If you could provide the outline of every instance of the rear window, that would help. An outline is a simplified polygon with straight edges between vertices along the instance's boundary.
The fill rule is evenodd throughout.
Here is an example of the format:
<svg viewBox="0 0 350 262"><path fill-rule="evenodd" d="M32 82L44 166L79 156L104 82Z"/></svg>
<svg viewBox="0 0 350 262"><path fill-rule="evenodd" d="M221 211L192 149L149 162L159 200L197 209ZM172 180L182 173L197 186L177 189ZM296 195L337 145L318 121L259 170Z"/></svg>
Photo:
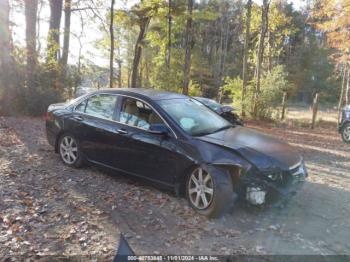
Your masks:
<svg viewBox="0 0 350 262"><path fill-rule="evenodd" d="M85 113L86 114L97 117L108 119L113 119L113 117L117 100L117 96L104 94L93 96L88 99L89 100L84 101L81 103L76 107L76 111Z"/></svg>

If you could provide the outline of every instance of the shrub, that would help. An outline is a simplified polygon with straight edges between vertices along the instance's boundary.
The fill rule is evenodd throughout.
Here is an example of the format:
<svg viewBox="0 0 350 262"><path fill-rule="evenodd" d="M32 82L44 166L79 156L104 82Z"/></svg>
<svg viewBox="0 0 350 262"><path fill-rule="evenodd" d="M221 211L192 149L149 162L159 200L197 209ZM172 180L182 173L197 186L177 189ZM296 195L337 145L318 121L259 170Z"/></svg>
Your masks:
<svg viewBox="0 0 350 262"><path fill-rule="evenodd" d="M38 87L31 90L29 89L25 89L24 92L24 98L23 95L21 99L25 100L21 103L23 106L22 111L30 115L37 116L43 115L46 111L49 105L53 103L62 102L63 100L61 93L57 90L55 90L51 88L44 88Z"/></svg>
<svg viewBox="0 0 350 262"><path fill-rule="evenodd" d="M272 71L268 73L262 78L261 85L261 90L260 95L258 101L258 113L257 117L263 119L274 119L278 118L280 113L278 108L281 104L283 95L284 92L288 92L292 90L292 86L288 80L288 74L286 70L285 66L279 65L270 70Z"/></svg>
<svg viewBox="0 0 350 262"><path fill-rule="evenodd" d="M224 85L222 88L223 92L229 96L229 97L232 101L232 105L239 110L241 110L242 106L242 102L246 105L245 106L245 107L248 112L251 107L253 92L252 93L253 87L249 84L248 83L247 89L247 93L243 100L243 102L242 99L242 92L243 80L238 77L231 79L233 78L226 77L224 81Z"/></svg>
<svg viewBox="0 0 350 262"><path fill-rule="evenodd" d="M281 104L283 95L283 92L288 92L292 90L292 86L288 80L288 74L285 67L281 65L275 67L262 78L261 83L261 90L258 101L258 113L257 117L261 119L278 119L280 114L278 108ZM232 99L232 103L235 108L242 109L242 88L243 82L240 77L232 78L227 77L224 82L223 91ZM251 81L247 86L247 93L243 100L243 102L248 113L252 115L254 88L255 90L255 82Z"/></svg>

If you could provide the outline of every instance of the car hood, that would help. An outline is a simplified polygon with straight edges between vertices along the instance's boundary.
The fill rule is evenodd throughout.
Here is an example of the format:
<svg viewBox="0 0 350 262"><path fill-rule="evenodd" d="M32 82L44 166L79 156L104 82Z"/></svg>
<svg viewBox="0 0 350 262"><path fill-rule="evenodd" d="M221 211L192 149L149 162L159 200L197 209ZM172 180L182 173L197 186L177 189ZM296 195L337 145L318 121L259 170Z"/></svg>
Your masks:
<svg viewBox="0 0 350 262"><path fill-rule="evenodd" d="M302 161L300 154L293 148L286 143L253 129L237 126L212 134L200 137L197 139L231 149L242 156L260 170L269 170L279 168L279 169L288 170Z"/></svg>

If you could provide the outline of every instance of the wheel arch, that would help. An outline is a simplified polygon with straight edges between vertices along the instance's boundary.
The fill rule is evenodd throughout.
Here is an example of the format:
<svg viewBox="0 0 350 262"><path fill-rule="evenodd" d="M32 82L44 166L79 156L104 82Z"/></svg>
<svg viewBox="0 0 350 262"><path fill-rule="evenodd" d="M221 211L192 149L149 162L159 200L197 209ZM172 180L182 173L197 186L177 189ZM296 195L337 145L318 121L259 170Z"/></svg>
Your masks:
<svg viewBox="0 0 350 262"><path fill-rule="evenodd" d="M342 132L345 127L346 126L350 124L350 120L344 120L341 124L339 130L340 128L340 132L341 130Z"/></svg>
<svg viewBox="0 0 350 262"><path fill-rule="evenodd" d="M343 131L346 126L350 125L350 120L345 120L341 125L340 130Z"/></svg>
<svg viewBox="0 0 350 262"><path fill-rule="evenodd" d="M55 153L58 153L58 145L59 147L58 143L60 140L60 139L62 136L63 135L66 133L64 130L62 130L56 135L55 146Z"/></svg>
<svg viewBox="0 0 350 262"><path fill-rule="evenodd" d="M186 194L186 182L188 177L194 169L198 167L202 167L203 168L209 172L211 172L216 168L223 173L223 172L230 176L232 181L233 186L233 190L235 190L239 183L239 181L241 177L243 168L241 165L237 164L223 164L219 163L209 164L201 163L203 164L197 163L193 163L189 166L183 171L181 176L179 176L175 184L175 189L176 195L181 196L185 196Z"/></svg>

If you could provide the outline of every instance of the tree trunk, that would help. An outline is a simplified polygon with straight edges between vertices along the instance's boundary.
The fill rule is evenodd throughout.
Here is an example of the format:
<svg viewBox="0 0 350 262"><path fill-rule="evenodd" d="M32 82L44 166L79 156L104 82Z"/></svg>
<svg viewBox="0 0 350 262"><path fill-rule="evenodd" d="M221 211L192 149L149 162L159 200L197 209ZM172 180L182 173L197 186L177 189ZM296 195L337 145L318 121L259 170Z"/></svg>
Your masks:
<svg viewBox="0 0 350 262"><path fill-rule="evenodd" d="M245 36L244 48L243 61L243 67L242 78L243 78L242 95L241 101L242 107L242 112L241 110L242 117L246 117L245 106L245 102L247 91L247 82L248 78L247 74L248 66L248 58L249 48L250 34L251 16L252 0L248 0L247 5L246 29Z"/></svg>
<svg viewBox="0 0 350 262"><path fill-rule="evenodd" d="M338 126L340 123L341 111L343 104L345 88L345 82L347 71L348 71L347 64L345 64L343 69L342 76L342 81L341 90L339 98L338 107Z"/></svg>
<svg viewBox="0 0 350 262"><path fill-rule="evenodd" d="M150 75L149 68L149 64L146 58L145 63L145 76L146 74L145 78L146 82L146 87L150 87Z"/></svg>
<svg viewBox="0 0 350 262"><path fill-rule="evenodd" d="M0 3L0 61L0 80L4 87L8 88L12 81L11 76L13 72L14 66L14 61L12 55L13 48L12 43L12 38L10 28L10 20L9 22L10 9L9 0L2 0Z"/></svg>
<svg viewBox="0 0 350 262"><path fill-rule="evenodd" d="M141 57L140 63L139 78L139 85L140 87L144 87L143 78L144 64L144 60L145 60L143 56L143 58Z"/></svg>
<svg viewBox="0 0 350 262"><path fill-rule="evenodd" d="M26 86L32 90L35 86L35 71L37 63L36 40L36 24L37 16L38 0L26 0L25 3L25 9L26 31L26 46L27 50L26 75Z"/></svg>
<svg viewBox="0 0 350 262"><path fill-rule="evenodd" d="M118 88L121 88L122 86L122 60L120 59L117 60L118 68Z"/></svg>
<svg viewBox="0 0 350 262"><path fill-rule="evenodd" d="M171 53L171 47L172 39L171 41L172 27L172 19L171 12L172 4L172 0L168 0L168 42L166 58L166 64L168 68L170 67Z"/></svg>
<svg viewBox="0 0 350 262"><path fill-rule="evenodd" d="M313 98L312 113L312 118L311 129L314 129L317 116L318 108L319 97L319 93L315 93L314 100Z"/></svg>
<svg viewBox="0 0 350 262"><path fill-rule="evenodd" d="M37 49L37 54L40 54L41 48L40 34L41 16L42 10L44 5L43 2L45 0L39 0L38 3L37 20L36 24L37 22L36 29L37 33L36 37L37 41L36 46L37 44L36 51Z"/></svg>
<svg viewBox="0 0 350 262"><path fill-rule="evenodd" d="M193 6L193 0L188 0L188 14L186 27L185 44L185 56L184 75L183 94L188 95L189 91L190 73L191 63L191 59L192 39L192 28L193 22L192 18Z"/></svg>
<svg viewBox="0 0 350 262"><path fill-rule="evenodd" d="M78 73L80 76L81 70L81 63L82 55L83 43L81 39L84 34L84 22L82 14L80 12L80 24L81 28L79 36L78 35L77 39L79 43L78 60Z"/></svg>
<svg viewBox="0 0 350 262"><path fill-rule="evenodd" d="M350 84L350 70L348 70L347 73L347 81L345 95L345 105L348 105L349 104L349 100Z"/></svg>
<svg viewBox="0 0 350 262"><path fill-rule="evenodd" d="M132 87L131 86L131 75L132 73L130 67L128 67L128 71L127 80L128 88Z"/></svg>
<svg viewBox="0 0 350 262"><path fill-rule="evenodd" d="M222 18L221 32L221 36L220 47L221 51L220 58L220 64L218 77L217 82L217 91L222 85L222 81L225 74L225 68L227 52L228 45L229 31L229 22L226 16ZM221 103L223 98L224 98L223 94L221 95L220 96L219 103ZM223 27L226 25L226 28Z"/></svg>
<svg viewBox="0 0 350 262"><path fill-rule="evenodd" d="M271 33L268 29L268 34L267 32L268 36L268 72L271 72L272 68L272 38Z"/></svg>
<svg viewBox="0 0 350 262"><path fill-rule="evenodd" d="M49 26L47 50L47 60L50 64L52 62L56 62L59 60L60 44L59 40L60 34L60 28L62 9L63 4L63 0L50 0L50 19Z"/></svg>
<svg viewBox="0 0 350 262"><path fill-rule="evenodd" d="M285 118L285 114L287 102L287 92L284 92L283 94L282 105L281 120L284 120Z"/></svg>
<svg viewBox="0 0 350 262"><path fill-rule="evenodd" d="M131 88L135 88L137 87L139 66L142 54L142 42L146 36L146 32L151 18L149 17L142 17L140 23L140 29L137 41L136 41L134 57L132 69L131 86Z"/></svg>
<svg viewBox="0 0 350 262"><path fill-rule="evenodd" d="M64 71L66 71L66 66L67 66L69 50L70 39L70 35L71 15L71 0L65 0L64 11L65 15L64 26L64 38L62 55L61 62Z"/></svg>
<svg viewBox="0 0 350 262"><path fill-rule="evenodd" d="M110 33L110 85L109 83L110 88L113 88L114 78L113 66L114 60L114 24L113 26L114 20L114 8L115 0L111 0L111 10L110 25L109 29Z"/></svg>
<svg viewBox="0 0 350 262"><path fill-rule="evenodd" d="M260 88L262 65L263 58L264 52L264 43L265 37L267 30L268 17L269 7L269 1L267 0L263 0L262 12L261 21L261 27L259 41L257 60L256 73L256 84L254 98L253 114L255 118L257 116L258 108L258 102L260 94Z"/></svg>

